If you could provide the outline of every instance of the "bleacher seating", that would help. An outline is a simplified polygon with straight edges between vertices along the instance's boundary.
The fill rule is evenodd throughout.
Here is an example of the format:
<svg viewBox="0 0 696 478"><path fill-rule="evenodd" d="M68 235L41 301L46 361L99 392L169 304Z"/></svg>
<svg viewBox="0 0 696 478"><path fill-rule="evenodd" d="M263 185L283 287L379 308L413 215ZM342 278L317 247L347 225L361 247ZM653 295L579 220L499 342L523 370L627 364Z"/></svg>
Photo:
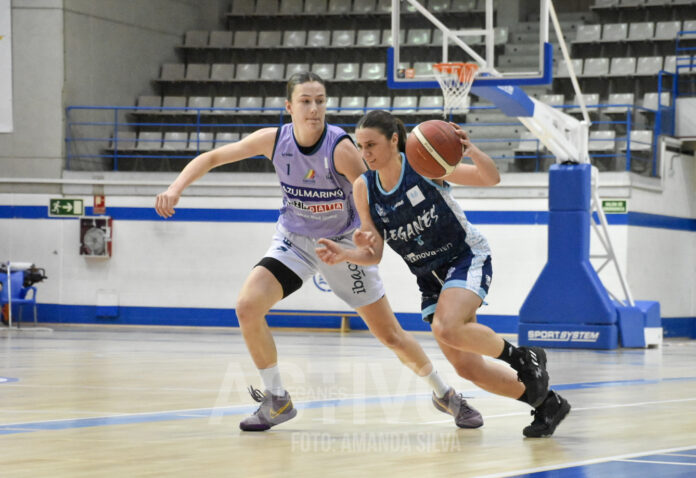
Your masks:
<svg viewBox="0 0 696 478"><path fill-rule="evenodd" d="M144 130L130 138L125 130L123 142L140 151L202 151L243 138L259 121L277 125L279 115L284 115L286 79L294 73L311 69L329 82L327 104L330 121L353 122L369 108L389 108L408 123L440 117L443 99L439 91L421 90L392 91L387 88L384 48L391 43L390 17L391 0L250 0L231 2L227 30L190 30L183 33L178 52L180 63L164 63L154 83L156 93L137 96L136 115L156 115L159 131ZM696 21L679 15L673 0L593 0L592 12L560 17L574 67L588 104L653 105L649 92L656 90L656 74L660 69L675 72L674 42L680 29L696 29ZM496 59L508 71L527 70L538 62L538 18L495 29ZM442 46L442 31L425 22L403 21L398 39L409 54L401 58L400 69L412 68L416 78L430 77L433 60ZM476 138L489 139L484 148L501 159L510 158L510 151L523 152L528 145L538 158L544 147L519 139L519 127L499 126L476 128ZM551 105L564 105L574 95L567 65L559 53L555 32L550 32L554 53L554 84L537 88L530 87L528 93ZM465 19L484 8L481 0L424 0L420 2L435 13L461 12L457 18ZM181 121L191 122L198 112L209 121L226 124L214 133L206 131L194 141L182 131ZM473 110L457 120L503 123L516 121L493 110ZM591 107L590 113L606 115L620 123L631 106ZM592 131L592 152L610 151L607 137L612 131ZM639 124L632 129L650 127L653 115L640 109ZM467 41L483 53L483 38L467 37ZM567 108L570 113L577 114L577 108ZM238 128L229 124L246 124Z"/></svg>

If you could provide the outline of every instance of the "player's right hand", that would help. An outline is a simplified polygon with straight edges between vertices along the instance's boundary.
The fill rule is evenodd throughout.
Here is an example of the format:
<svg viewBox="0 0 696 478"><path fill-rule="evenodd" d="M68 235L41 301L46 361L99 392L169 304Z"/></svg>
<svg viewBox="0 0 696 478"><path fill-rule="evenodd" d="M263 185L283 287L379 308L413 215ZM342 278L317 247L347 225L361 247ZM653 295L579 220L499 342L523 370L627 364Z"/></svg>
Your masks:
<svg viewBox="0 0 696 478"><path fill-rule="evenodd" d="M177 204L181 195L175 193L168 189L168 190L157 195L156 198L155 208L158 215L162 217L167 218L171 217L175 212L174 208Z"/></svg>

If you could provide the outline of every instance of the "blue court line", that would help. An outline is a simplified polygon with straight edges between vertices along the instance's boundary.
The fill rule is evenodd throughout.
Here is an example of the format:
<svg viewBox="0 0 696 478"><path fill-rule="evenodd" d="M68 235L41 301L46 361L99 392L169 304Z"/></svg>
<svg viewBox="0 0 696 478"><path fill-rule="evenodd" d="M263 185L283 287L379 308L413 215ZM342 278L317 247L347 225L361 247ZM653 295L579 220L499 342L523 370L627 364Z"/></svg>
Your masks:
<svg viewBox="0 0 696 478"><path fill-rule="evenodd" d="M209 408L119 415L104 417L65 419L0 425L0 435L5 435L44 431L84 428L103 426L137 424L170 421L209 418L252 413L258 407L254 405L237 405L227 407ZM385 401L400 402L419 400L425 397L430 398L430 394L415 394L393 397L366 397L318 400L294 403L297 409L312 409L328 407L349 406L359 404L371 405ZM696 381L695 377L679 377L648 380L633 380L579 383L554 385L553 390L573 390L593 388L631 386L656 384L661 382ZM488 393L477 389L476 391L466 391L467 399L471 396L483 396Z"/></svg>

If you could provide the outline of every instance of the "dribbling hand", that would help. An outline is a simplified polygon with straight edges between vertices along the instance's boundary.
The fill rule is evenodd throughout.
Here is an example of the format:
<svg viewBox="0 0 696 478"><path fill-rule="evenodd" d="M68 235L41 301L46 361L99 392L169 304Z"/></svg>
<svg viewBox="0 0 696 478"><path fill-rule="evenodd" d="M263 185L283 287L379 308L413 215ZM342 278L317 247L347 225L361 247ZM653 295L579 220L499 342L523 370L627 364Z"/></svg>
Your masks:
<svg viewBox="0 0 696 478"><path fill-rule="evenodd" d="M168 218L172 216L175 212L174 208L177 204L179 200L180 195L168 190L161 193L156 196L156 202L155 207L157 214L164 218Z"/></svg>

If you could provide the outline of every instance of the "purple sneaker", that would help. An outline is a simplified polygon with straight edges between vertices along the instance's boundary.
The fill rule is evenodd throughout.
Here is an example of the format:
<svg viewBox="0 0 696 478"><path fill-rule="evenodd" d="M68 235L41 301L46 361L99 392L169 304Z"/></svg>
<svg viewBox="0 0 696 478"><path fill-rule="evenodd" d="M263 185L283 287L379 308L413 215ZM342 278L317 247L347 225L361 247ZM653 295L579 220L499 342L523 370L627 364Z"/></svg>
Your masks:
<svg viewBox="0 0 696 478"><path fill-rule="evenodd" d="M240 429L244 431L264 431L269 429L274 426L289 420L295 417L297 412L293 405L287 390L283 396L278 396L272 395L267 389L264 394L259 390L249 386L249 391L253 399L261 404L254 414L246 418L240 422Z"/></svg>
<svg viewBox="0 0 696 478"><path fill-rule="evenodd" d="M483 420L481 414L467 403L461 394L456 393L454 389L450 388L443 398L438 398L433 391L432 400L435 408L444 413L454 416L456 425L461 428L477 428L483 426Z"/></svg>

